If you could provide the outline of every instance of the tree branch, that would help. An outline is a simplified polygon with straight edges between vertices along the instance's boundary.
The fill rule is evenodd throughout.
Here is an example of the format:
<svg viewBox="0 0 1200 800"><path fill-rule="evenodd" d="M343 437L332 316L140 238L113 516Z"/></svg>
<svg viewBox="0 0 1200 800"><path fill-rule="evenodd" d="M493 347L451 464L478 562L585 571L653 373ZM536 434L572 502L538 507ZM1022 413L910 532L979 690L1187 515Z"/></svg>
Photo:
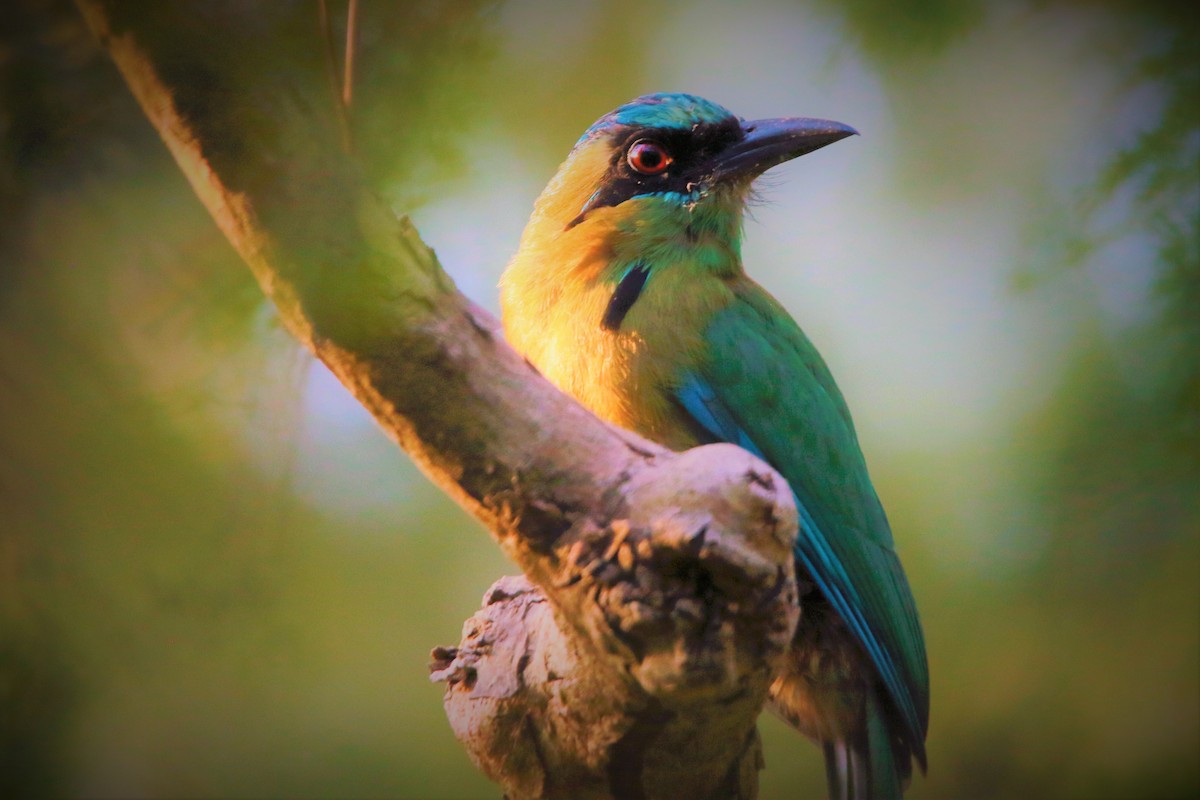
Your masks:
<svg viewBox="0 0 1200 800"><path fill-rule="evenodd" d="M759 756L755 722L776 667L791 639L798 614L791 551L797 517L786 483L767 466L739 448L717 444L678 455L600 421L554 388L502 341L494 320L460 294L407 220L398 218L364 185L355 163L339 149L336 114L322 85L322 45L314 25L310 42L270 34L280 8L213 2L126 5L102 0L78 0L82 11L197 193L275 304L286 327L327 366L436 483L478 518L529 579L498 582L456 651L437 651L450 722L477 763L513 797L753 797Z"/></svg>

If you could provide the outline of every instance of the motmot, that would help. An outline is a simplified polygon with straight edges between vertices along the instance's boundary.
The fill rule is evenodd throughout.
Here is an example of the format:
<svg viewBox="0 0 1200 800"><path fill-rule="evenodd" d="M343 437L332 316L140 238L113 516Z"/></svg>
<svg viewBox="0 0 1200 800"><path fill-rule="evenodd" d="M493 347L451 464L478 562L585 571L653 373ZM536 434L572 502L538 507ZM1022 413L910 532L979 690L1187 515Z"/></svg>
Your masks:
<svg viewBox="0 0 1200 800"><path fill-rule="evenodd" d="M553 383L602 418L676 450L717 442L736 443L771 465L789 482L799 514L800 528L794 552L802 614L784 667L768 690L771 710L822 746L832 799L899 798L910 781L914 760L925 770L930 685L923 634L912 592L896 552L887 518L870 478L847 405L821 355L785 309L745 273L741 255L743 213L754 182L767 169L857 133L841 123L804 117L744 121L713 102L689 94L654 94L637 98L602 117L583 134L540 197L500 285L503 323L507 340Z"/></svg>

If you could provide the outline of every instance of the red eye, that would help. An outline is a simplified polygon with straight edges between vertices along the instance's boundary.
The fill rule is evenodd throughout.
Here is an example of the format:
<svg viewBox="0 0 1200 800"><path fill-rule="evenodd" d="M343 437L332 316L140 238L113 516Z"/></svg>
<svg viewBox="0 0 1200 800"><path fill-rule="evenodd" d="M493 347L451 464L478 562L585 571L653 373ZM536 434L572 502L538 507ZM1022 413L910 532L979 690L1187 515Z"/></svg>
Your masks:
<svg viewBox="0 0 1200 800"><path fill-rule="evenodd" d="M648 175L658 175L664 173L673 160L663 146L652 141L642 140L633 144L628 151L627 160L630 166L637 172Z"/></svg>

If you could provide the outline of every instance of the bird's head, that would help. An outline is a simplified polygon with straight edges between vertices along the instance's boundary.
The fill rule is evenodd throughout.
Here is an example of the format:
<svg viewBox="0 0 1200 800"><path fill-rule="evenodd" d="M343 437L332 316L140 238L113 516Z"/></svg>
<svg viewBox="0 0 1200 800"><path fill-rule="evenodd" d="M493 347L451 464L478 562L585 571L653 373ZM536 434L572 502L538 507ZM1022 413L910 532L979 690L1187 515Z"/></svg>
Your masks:
<svg viewBox="0 0 1200 800"><path fill-rule="evenodd" d="M728 277L741 272L740 243L744 203L754 180L769 168L856 133L850 126L824 120L797 118L744 121L715 103L688 94L655 94L641 97L603 116L584 133L536 203L519 248L501 280L501 302L508 340L545 370L554 363L556 347L565 354L580 344L576 334L592 331L630 331L641 320L688 312L677 304L685 296L698 314L717 296L702 290L708 276ZM640 311L626 317L636 301Z"/></svg>
<svg viewBox="0 0 1200 800"><path fill-rule="evenodd" d="M713 102L689 94L654 94L640 97L603 116L583 134L538 201L521 247L546 247L558 242L576 248L602 247L639 250L713 236L736 248L740 233L743 206L753 180L772 167L856 133L851 127L823 119L787 118L746 121Z"/></svg>

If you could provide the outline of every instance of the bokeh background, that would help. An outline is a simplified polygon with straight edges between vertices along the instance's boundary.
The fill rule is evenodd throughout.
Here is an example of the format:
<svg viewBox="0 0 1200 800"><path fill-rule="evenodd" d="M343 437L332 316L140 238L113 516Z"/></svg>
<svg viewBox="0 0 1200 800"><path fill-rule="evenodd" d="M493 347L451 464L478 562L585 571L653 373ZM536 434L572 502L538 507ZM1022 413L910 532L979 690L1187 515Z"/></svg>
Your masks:
<svg viewBox="0 0 1200 800"><path fill-rule="evenodd" d="M1193 798L1200 789L1200 40L1188 3L859 0L730 3L663 0L362 3L353 119L360 154L379 190L413 219L465 293L495 310L497 281L536 196L582 130L605 111L645 91L702 93L746 117L814 115L852 123L864 134L773 171L746 228L747 267L793 312L826 355L848 399L925 619L933 684L929 777L916 780L911 798ZM67 1L6 0L0 21L0 795L160 797L497 797L454 741L424 667L431 646L453 643L491 580L512 570L479 526L429 484L321 367L288 338ZM765 716L764 798L824 796L819 751ZM311 36L315 3L248 6L246 16L294 18L294 36ZM339 38L347 4L329 3Z"/></svg>

